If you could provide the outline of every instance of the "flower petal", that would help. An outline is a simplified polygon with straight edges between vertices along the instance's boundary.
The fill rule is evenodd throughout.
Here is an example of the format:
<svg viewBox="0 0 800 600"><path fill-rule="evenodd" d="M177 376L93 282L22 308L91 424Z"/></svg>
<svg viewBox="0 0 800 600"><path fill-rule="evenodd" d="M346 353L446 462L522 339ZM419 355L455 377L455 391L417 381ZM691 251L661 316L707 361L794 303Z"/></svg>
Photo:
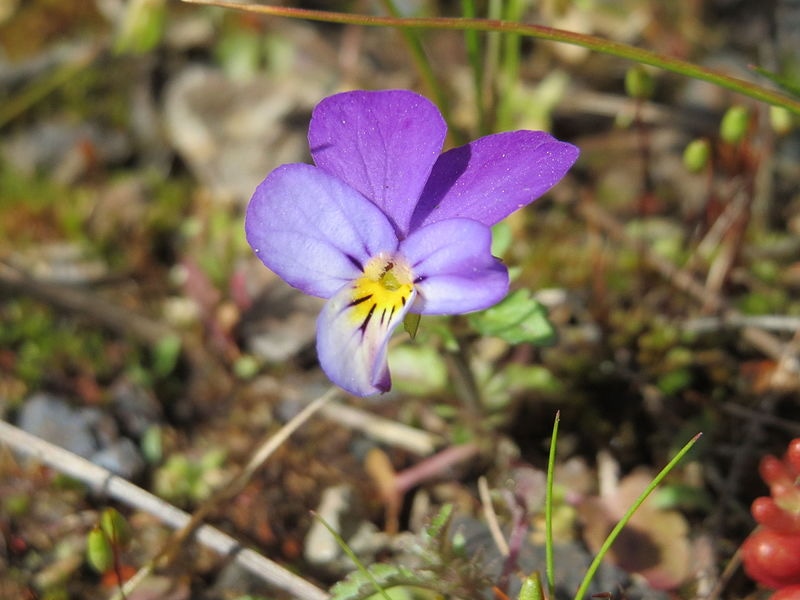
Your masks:
<svg viewBox="0 0 800 600"><path fill-rule="evenodd" d="M388 391L392 385L387 362L388 343L393 331L403 320L414 300L416 292L412 289L399 310L389 310L389 307L359 302L354 298L357 288L354 282L343 287L327 301L317 320L317 352L321 367L332 381L353 395L366 396Z"/></svg>
<svg viewBox="0 0 800 600"><path fill-rule="evenodd" d="M381 252L391 252L396 249L398 241L391 225L378 208L346 184L318 168L304 164L289 164L275 169L257 188L247 208L245 226L247 240L263 263L291 285L309 294L326 298L331 296L347 282L359 276L369 258Z"/></svg>
<svg viewBox="0 0 800 600"><path fill-rule="evenodd" d="M448 219L418 229L400 243L399 253L405 257L416 278L415 287L418 295L412 312L426 314L458 314L484 309L496 303L506 295L509 283L507 270L503 264L491 255L491 231L486 225L467 219Z"/></svg>
<svg viewBox="0 0 800 600"><path fill-rule="evenodd" d="M555 139L547 133L539 131L514 131L487 136L442 154L435 165L410 222L410 230L435 222L456 217L469 218L491 226L518 209L525 206L543 194L558 182L577 159L579 151L575 146Z"/></svg>
<svg viewBox="0 0 800 600"><path fill-rule="evenodd" d="M434 164L441 151L446 132L446 125L436 106L418 94L403 90L357 91L338 94L324 99L314 108L308 134L311 153L317 166L346 182L381 208L401 234L407 233L409 220Z"/></svg>

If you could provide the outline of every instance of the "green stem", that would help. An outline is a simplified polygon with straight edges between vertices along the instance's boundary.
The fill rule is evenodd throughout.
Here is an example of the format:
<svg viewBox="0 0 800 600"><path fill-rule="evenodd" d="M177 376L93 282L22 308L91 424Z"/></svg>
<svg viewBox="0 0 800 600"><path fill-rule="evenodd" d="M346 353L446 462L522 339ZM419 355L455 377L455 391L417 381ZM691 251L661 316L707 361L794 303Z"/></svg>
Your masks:
<svg viewBox="0 0 800 600"><path fill-rule="evenodd" d="M545 547L546 561L545 565L548 590L548 596L551 600L555 600L555 578L552 518L553 509L553 489L556 453L557 440L560 417L560 411L558 411L555 417L551 439L548 462L546 488L545 511Z"/></svg>
<svg viewBox="0 0 800 600"><path fill-rule="evenodd" d="M622 518L609 534L589 567L579 588L575 595L573 600L582 600L601 562L621 532L641 505L666 476L688 452L702 435L702 433L697 433L656 476L626 512Z"/></svg>
<svg viewBox="0 0 800 600"><path fill-rule="evenodd" d="M499 98L496 130L507 130L513 128L513 119L512 110L515 104L515 98L518 83L520 58L520 44L521 36L515 32L505 36L504 42L501 79L499 83L501 90L506 90L502 95L498 89ZM505 15L506 22L517 22L522 18L524 3L520 0L509 0Z"/></svg>
<svg viewBox="0 0 800 600"><path fill-rule="evenodd" d="M408 48L416 68L425 85L433 96L445 118L449 123L449 103L447 97L438 81L418 35L413 31L407 28L401 28L400 32ZM393 0L382 0L383 6L393 19L403 20Z"/></svg>
<svg viewBox="0 0 800 600"><path fill-rule="evenodd" d="M298 18L333 23L422 29L494 31L509 33L584 47L594 51L649 65L711 83L766 103L783 107L795 114L800 114L800 101L788 97L755 84L675 58L621 43L589 35L532 24L515 23L499 20L439 17L431 18L400 18L385 16L359 15L317 10L246 4L220 0L182 0L189 3L222 7L275 16Z"/></svg>
<svg viewBox="0 0 800 600"><path fill-rule="evenodd" d="M481 51L480 42L477 31L470 29L465 31L465 43L468 61L472 70L475 99L475 103L478 113L478 128L480 136L488 134L486 119L486 108L483 96L484 74L483 66L481 63ZM475 18L476 14L475 0L461 0L462 13L465 18Z"/></svg>
<svg viewBox="0 0 800 600"><path fill-rule="evenodd" d="M373 575L341 536L322 516L317 513L312 511L312 515L324 526L335 540L339 546L347 555L361 573L370 581L377 593L381 595L386 600L391 600L385 589L381 586Z"/></svg>
<svg viewBox="0 0 800 600"><path fill-rule="evenodd" d="M487 129L489 122L496 122L497 106L497 84L500 71L501 48L502 36L499 32L488 32L486 38L486 50L484 60L484 77L482 97L486 107L487 119ZM488 0L488 16L492 21L502 18L503 0Z"/></svg>

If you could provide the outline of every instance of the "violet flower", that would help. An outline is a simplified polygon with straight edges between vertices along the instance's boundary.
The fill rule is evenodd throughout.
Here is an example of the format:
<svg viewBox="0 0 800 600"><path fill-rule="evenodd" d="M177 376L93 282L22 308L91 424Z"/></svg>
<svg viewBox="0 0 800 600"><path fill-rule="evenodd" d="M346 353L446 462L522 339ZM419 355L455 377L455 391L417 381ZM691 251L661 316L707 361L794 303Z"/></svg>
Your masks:
<svg viewBox="0 0 800 600"><path fill-rule="evenodd" d="M387 346L392 333L409 312L436 315L460 314L484 309L500 301L508 291L508 274L504 265L491 255L491 226L534 200L558 182L578 157L579 149L539 131L515 131L487 136L441 154L447 126L437 108L425 98L408 90L343 92L322 100L313 111L308 134L311 154L316 165L290 164L279 166L257 187L246 211L246 238L262 262L291 285L308 294L328 299L317 321L317 350L320 364L332 381L353 394L364 396L389 390L391 383L387 362Z"/></svg>

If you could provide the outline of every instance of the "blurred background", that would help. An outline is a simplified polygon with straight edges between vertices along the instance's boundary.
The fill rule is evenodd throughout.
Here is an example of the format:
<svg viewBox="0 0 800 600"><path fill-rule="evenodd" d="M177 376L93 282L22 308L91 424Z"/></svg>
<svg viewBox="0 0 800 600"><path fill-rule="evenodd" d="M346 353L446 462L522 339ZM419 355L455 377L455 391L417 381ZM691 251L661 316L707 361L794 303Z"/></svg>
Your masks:
<svg viewBox="0 0 800 600"><path fill-rule="evenodd" d="M353 567L347 558L330 559L307 541L315 510L327 493L343 493L349 531L365 563L410 561L400 539L418 534L423 520L447 501L483 556L474 581L470 558L442 579L451 597L488 597L500 563L481 516L476 480L486 476L504 524L522 512L528 531L523 571L540 567L542 477L554 414L560 409L557 523L565 590L634 495L699 430L706 434L641 519L635 541L617 546L597 590L637 597L765 597L739 570L722 571L754 524L747 508L766 488L758 477L758 459L800 435L800 143L796 117L709 84L563 44L474 32L398 30L313 22L161 0L0 0L0 418L86 458L187 510L195 509L248 458L254 447L330 386L317 366L313 341L320 302L289 288L256 259L243 238L243 209L255 186L280 163L310 161L305 135L313 105L328 95L350 89L409 88L435 99L450 124L449 147L498 130L543 129L582 148L580 161L554 190L495 230L496 251L513 270L516 296L498 328L481 316L423 319L416 341L400 335L392 352L393 392L378 400L340 399L349 408L425 432L435 449L473 443L472 459L436 467L393 495L381 483L430 456L433 450L412 450L355 427L332 409L287 441L239 494L212 513L209 521L325 589ZM493 15L602 36L772 86L753 64L800 88L800 4L791 0L429 2L356 0L282 4L351 13L419 16ZM130 574L154 557L171 534L158 517L111 501L12 453L0 443L0 598L102 598L112 594L120 574ZM178 557L127 598L290 598L201 546L187 544ZM87 535L106 506L115 506L135 530L130 544L118 549L118 568L99 572L84 559ZM432 72L427 78L413 55L418 43Z"/></svg>

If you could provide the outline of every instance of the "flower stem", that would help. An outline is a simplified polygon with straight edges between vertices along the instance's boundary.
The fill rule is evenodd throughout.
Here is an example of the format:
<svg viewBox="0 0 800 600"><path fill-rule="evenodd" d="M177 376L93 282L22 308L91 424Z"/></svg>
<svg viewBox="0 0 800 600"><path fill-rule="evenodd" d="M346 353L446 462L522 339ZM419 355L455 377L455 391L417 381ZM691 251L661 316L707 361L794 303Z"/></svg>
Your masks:
<svg viewBox="0 0 800 600"><path fill-rule="evenodd" d="M521 42L521 36L517 33L511 33L505 36L503 47L502 69L499 86L502 91L498 93L498 107L496 123L496 130L502 131L512 129L514 124L513 109L516 104L518 85ZM518 22L522 17L525 3L520 0L509 0L505 10L505 22Z"/></svg>
<svg viewBox="0 0 800 600"><path fill-rule="evenodd" d="M496 31L584 47L594 51L649 65L711 83L763 102L785 108L794 114L800 114L800 101L753 83L676 58L599 37L539 25L518 23L501 20L453 18L449 17L415 18L400 18L388 16L367 15L253 4L246 5L223 0L183 0L184 2L228 8L274 16L287 17L334 23L419 29Z"/></svg>
<svg viewBox="0 0 800 600"><path fill-rule="evenodd" d="M399 28L408 48L415 66L422 80L433 96L446 121L451 122L448 99L435 75L429 59L426 54L417 32L404 28ZM393 19L403 20L394 0L382 0L382 4Z"/></svg>
<svg viewBox="0 0 800 600"><path fill-rule="evenodd" d="M477 30L472 29L467 29L464 34L468 61L472 71L472 75L475 98L475 104L478 114L477 121L480 135L485 135L489 132L486 129L487 124L486 119L486 107L483 96L484 76L484 70L481 61L481 45ZM465 18L476 18L476 12L475 0L461 0L461 7L462 13Z"/></svg>

